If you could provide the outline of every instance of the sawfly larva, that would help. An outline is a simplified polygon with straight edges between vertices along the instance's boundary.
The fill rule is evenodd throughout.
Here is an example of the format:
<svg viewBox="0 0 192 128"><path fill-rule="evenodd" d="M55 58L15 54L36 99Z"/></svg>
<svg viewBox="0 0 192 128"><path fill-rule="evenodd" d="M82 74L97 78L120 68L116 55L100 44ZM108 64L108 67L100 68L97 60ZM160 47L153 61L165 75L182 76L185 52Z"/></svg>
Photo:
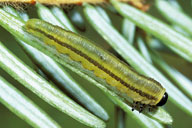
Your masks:
<svg viewBox="0 0 192 128"><path fill-rule="evenodd" d="M44 21L37 19L31 19L27 21L25 27L26 31L33 35L37 37L41 40L48 45L55 47L59 53L68 55L73 61L80 62L83 67L88 70L93 71L95 76L101 79L105 80L108 85L108 88L115 91L119 95L125 98L127 97L132 99L135 103L135 105L140 105L140 111L142 111L143 106L147 105L152 106L161 106L165 104L167 100L168 96L165 90L161 85L161 84L153 79L139 74L132 69L126 64L111 54L107 51L95 45L88 40L72 32L63 29L57 26L55 26ZM133 110L135 107L133 105Z"/></svg>

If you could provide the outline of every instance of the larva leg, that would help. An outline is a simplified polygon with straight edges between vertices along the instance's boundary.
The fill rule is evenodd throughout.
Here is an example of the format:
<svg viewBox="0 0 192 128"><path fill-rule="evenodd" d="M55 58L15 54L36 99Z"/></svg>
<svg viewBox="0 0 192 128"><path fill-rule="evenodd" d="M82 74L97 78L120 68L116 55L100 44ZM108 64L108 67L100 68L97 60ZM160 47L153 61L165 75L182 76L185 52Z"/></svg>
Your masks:
<svg viewBox="0 0 192 128"><path fill-rule="evenodd" d="M149 112L151 112L153 108L153 106L149 105L149 109L148 107Z"/></svg>
<svg viewBox="0 0 192 128"><path fill-rule="evenodd" d="M137 107L138 102L136 101L137 102L133 101L132 110L133 112Z"/></svg>
<svg viewBox="0 0 192 128"><path fill-rule="evenodd" d="M140 104L139 109L139 113L140 113L145 109L146 105L144 104Z"/></svg>
<svg viewBox="0 0 192 128"><path fill-rule="evenodd" d="M146 108L146 104L142 104L142 103L137 101L137 102L134 101L132 106L132 110L133 112L136 108L139 112L140 113ZM152 108L152 107L153 106L149 107Z"/></svg>

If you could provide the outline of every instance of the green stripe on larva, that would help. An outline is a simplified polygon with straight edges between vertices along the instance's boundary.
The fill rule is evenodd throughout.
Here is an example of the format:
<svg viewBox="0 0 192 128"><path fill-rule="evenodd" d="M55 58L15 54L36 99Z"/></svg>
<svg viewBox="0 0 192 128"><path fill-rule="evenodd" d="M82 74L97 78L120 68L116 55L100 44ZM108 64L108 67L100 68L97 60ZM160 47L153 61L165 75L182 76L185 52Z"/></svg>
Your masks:
<svg viewBox="0 0 192 128"><path fill-rule="evenodd" d="M78 35L71 32L65 30L57 26L55 26L41 20L36 19L32 19L27 22L25 27L27 32L28 32L39 38L47 44L56 47L57 51L60 53L68 55L72 60L76 61L81 63L84 68L94 72L95 76L105 80L109 84L108 89L115 89L119 95L133 99L133 101L138 102L142 104L152 105L153 106L158 105L162 99L167 99L164 98L165 90L158 82L150 78L140 75L134 71L127 65L103 49L96 46L88 40Z"/></svg>

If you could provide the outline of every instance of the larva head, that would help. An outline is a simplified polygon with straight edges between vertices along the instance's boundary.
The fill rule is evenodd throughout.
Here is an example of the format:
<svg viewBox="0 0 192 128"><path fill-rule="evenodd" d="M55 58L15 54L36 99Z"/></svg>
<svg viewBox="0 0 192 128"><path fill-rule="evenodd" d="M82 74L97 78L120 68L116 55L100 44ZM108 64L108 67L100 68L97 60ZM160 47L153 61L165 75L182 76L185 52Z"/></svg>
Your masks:
<svg viewBox="0 0 192 128"><path fill-rule="evenodd" d="M158 104L156 105L158 106L162 106L167 102L168 96L167 92L165 92L162 98Z"/></svg>

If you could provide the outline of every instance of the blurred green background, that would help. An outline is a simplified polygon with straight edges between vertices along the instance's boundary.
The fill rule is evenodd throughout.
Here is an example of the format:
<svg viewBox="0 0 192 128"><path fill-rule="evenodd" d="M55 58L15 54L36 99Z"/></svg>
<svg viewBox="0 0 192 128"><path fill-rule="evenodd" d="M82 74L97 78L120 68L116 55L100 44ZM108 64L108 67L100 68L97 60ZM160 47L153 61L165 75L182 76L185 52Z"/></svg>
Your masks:
<svg viewBox="0 0 192 128"><path fill-rule="evenodd" d="M38 105L63 127L68 128L87 128L85 126L71 118L72 117L67 116L49 105L42 100L24 87L12 78L5 72L0 68L0 75L1 75L12 84ZM75 74L69 71L74 77L82 86L84 88L88 91L91 96L95 98L97 102L103 106L108 113L111 119L107 122L107 128L115 128L115 107L113 103L97 88L93 85L87 81L81 78ZM23 51L19 45L18 45L13 36L6 31L0 26L0 41L16 55L28 65L33 68L36 69L31 61ZM5 107L0 103L0 128L30 128L30 126L22 120L12 113ZM172 103L168 102L165 107L174 119L173 124L173 128L192 128L192 119L190 116L183 112L175 106ZM161 52L162 57L167 61L167 63L179 70L182 73L192 80L192 65L176 55L172 53L165 52ZM90 25L86 21L86 31L81 33L90 39L94 41L103 47L110 49L106 42L98 35L96 31L92 29ZM188 15L192 16L191 9L192 11L191 0L179 0L179 2L182 6L184 10ZM119 31L121 27L121 17L116 15L112 14L108 11L113 23ZM140 128L136 121L135 121L130 117L126 115L126 128ZM166 20L159 15L157 10L152 6L149 12L150 13L155 16L166 22ZM29 7L28 11L32 17L37 17L35 7ZM82 11L81 7L78 7L79 11Z"/></svg>

